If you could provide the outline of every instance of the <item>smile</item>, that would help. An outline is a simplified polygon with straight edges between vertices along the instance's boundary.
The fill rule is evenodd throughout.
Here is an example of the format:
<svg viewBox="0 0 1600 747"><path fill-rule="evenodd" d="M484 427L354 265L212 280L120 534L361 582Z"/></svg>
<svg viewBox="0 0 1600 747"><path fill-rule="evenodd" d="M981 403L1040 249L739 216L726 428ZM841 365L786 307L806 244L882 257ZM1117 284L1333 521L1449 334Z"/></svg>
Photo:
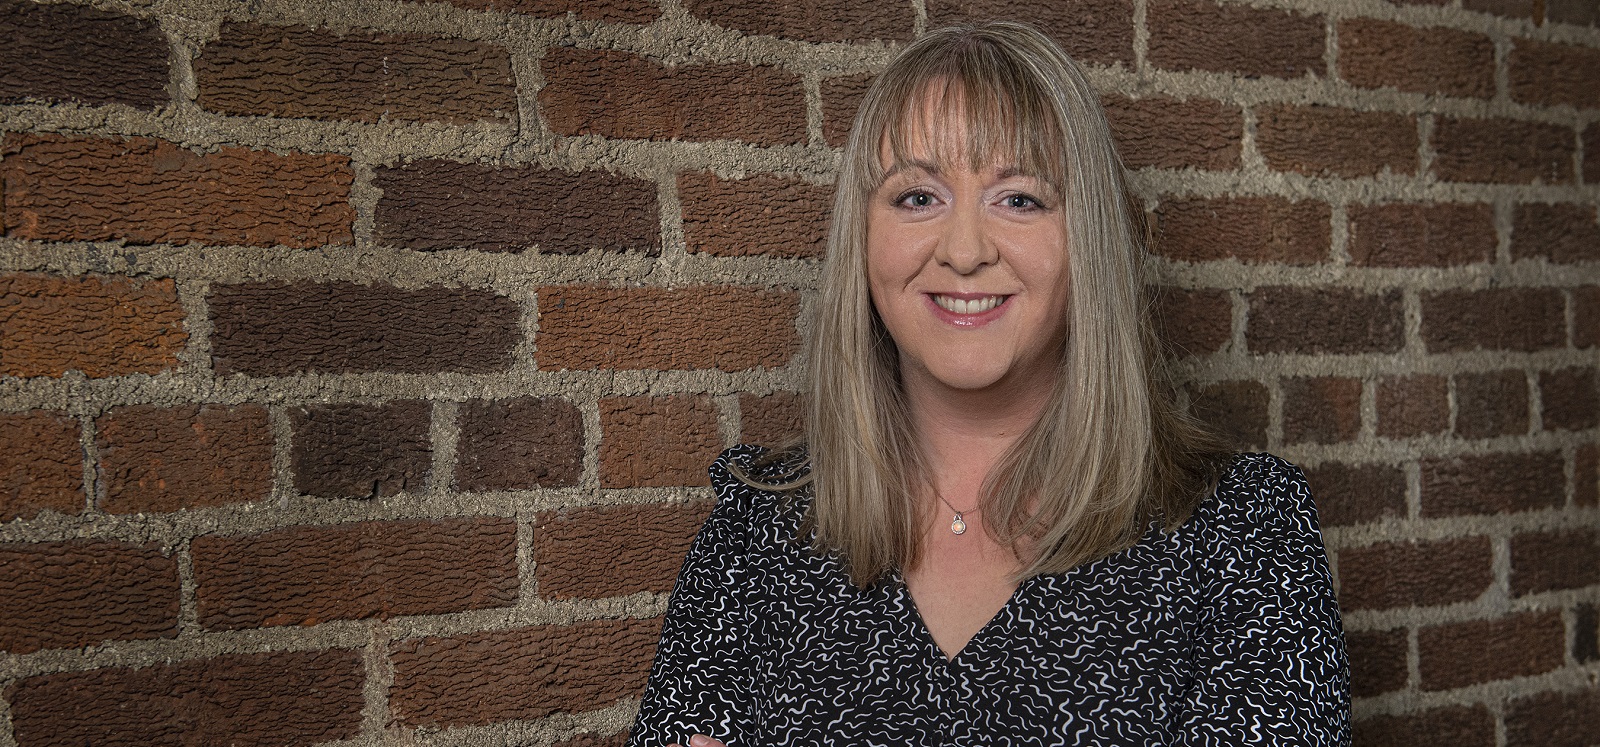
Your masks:
<svg viewBox="0 0 1600 747"><path fill-rule="evenodd" d="M957 314L967 315L980 314L991 310L1003 303L1010 296L1002 295L993 295L970 299L962 299L940 294L931 294L935 304L946 311Z"/></svg>

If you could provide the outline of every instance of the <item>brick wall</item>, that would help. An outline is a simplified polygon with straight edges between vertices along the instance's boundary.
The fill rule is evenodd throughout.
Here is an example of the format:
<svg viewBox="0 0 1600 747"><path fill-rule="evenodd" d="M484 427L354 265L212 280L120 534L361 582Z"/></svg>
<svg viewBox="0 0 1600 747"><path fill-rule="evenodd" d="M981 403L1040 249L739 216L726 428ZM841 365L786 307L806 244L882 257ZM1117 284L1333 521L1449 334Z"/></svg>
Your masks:
<svg viewBox="0 0 1600 747"><path fill-rule="evenodd" d="M632 716L677 562L710 503L703 466L725 444L779 440L795 426L798 342L815 287L833 169L856 100L874 70L922 28L1016 12L1044 26L1092 68L1151 216L1164 323L1197 408L1247 447L1270 449L1305 466L1316 489L1349 632L1358 744L1575 745L1595 741L1600 714L1600 36L1593 1L1092 0L1035 7L997 0L765 3L724 0L308 0L0 3L0 697L0 747L70 744L615 744Z"/></svg>

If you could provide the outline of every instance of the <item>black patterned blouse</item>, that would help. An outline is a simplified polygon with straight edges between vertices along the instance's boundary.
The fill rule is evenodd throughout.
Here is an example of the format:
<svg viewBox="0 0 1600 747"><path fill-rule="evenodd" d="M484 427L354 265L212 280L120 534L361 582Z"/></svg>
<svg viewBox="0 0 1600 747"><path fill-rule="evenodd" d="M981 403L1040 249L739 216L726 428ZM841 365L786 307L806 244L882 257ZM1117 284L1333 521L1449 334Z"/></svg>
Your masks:
<svg viewBox="0 0 1600 747"><path fill-rule="evenodd" d="M853 587L837 559L813 555L797 530L805 496L791 499L748 487L729 474L730 462L750 468L762 451L740 446L726 451L710 469L718 502L690 550L670 601L659 647L628 746L657 747L703 733L737 747L760 745L1346 745L1350 742L1348 672L1340 618L1312 501L1299 468L1266 454L1237 456L1217 490L1184 525L1169 534L1154 526L1134 547L1064 573L1030 578L952 661L945 659L928 632L898 574L865 590Z"/></svg>

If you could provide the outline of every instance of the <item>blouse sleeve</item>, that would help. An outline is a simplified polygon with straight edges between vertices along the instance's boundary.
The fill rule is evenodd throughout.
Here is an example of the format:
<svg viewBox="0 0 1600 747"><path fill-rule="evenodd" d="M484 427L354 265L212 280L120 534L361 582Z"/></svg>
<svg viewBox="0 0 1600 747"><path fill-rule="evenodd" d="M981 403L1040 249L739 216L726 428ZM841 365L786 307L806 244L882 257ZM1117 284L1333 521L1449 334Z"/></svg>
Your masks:
<svg viewBox="0 0 1600 747"><path fill-rule="evenodd" d="M1243 456L1219 487L1214 506L1201 506L1195 545L1198 592L1202 600L1194 635L1194 679L1189 693L1182 742L1188 746L1248 744L1327 746L1350 744L1349 672L1340 616L1315 511L1302 471L1273 456Z"/></svg>
<svg viewBox="0 0 1600 747"><path fill-rule="evenodd" d="M752 661L746 647L750 611L746 602L750 532L750 490L737 490L727 466L734 453L726 451L710 469L718 501L693 542L671 595L655 657L643 698L627 743L628 747L660 747L675 743L687 747L692 734L706 734L734 747L748 746L753 702Z"/></svg>

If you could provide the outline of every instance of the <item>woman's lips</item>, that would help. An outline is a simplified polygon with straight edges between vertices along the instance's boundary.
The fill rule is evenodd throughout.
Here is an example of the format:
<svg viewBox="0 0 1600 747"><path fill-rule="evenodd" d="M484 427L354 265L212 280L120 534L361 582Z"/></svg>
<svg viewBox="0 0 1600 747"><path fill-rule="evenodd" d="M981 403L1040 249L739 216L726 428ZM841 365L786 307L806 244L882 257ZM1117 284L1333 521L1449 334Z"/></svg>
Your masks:
<svg viewBox="0 0 1600 747"><path fill-rule="evenodd" d="M966 294L930 293L926 295L936 316L942 320L955 325L968 327L979 326L989 323L1003 314L1010 295L992 294Z"/></svg>

